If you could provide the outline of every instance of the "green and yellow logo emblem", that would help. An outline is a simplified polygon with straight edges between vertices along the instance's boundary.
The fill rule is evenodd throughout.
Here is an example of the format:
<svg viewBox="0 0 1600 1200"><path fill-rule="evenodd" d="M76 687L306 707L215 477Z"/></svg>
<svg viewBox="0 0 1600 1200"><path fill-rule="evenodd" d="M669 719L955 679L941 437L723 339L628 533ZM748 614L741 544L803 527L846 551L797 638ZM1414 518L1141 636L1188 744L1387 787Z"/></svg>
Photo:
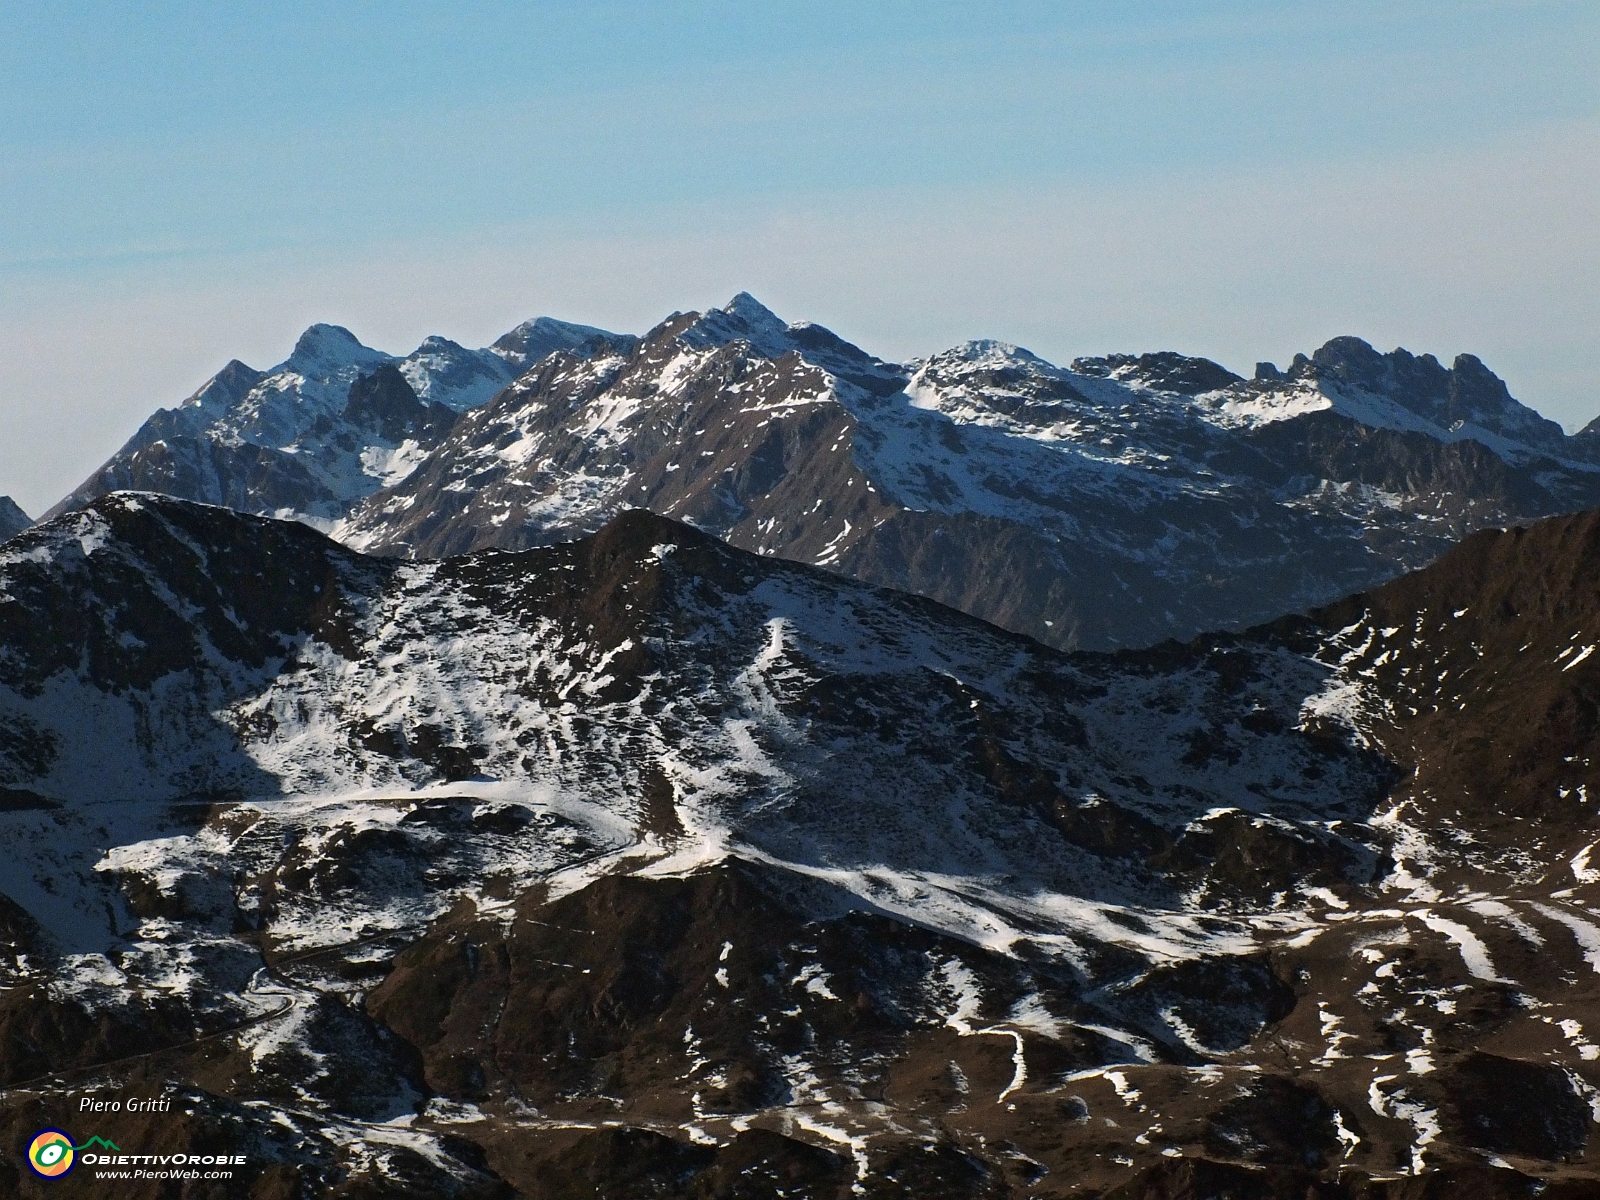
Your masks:
<svg viewBox="0 0 1600 1200"><path fill-rule="evenodd" d="M27 1158L30 1166L37 1175L51 1179L59 1178L71 1171L76 1159L75 1149L71 1137L60 1129L48 1128L38 1132L29 1144Z"/></svg>
<svg viewBox="0 0 1600 1200"><path fill-rule="evenodd" d="M97 1146L120 1154L120 1147L98 1136L92 1137L82 1144L76 1145L64 1130L48 1128L38 1132L29 1144L27 1158L30 1166L37 1175L51 1179L61 1178L71 1171L77 1160L77 1153Z"/></svg>

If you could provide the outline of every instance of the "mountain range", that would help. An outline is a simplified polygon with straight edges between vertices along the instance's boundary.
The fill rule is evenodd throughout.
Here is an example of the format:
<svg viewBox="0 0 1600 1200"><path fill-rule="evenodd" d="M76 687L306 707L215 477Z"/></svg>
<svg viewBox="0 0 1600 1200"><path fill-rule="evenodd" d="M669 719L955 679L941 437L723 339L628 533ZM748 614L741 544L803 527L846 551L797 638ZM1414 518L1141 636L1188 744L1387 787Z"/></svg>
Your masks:
<svg viewBox="0 0 1600 1200"><path fill-rule="evenodd" d="M674 314L640 337L539 317L476 351L433 336L401 358L318 324L267 372L233 361L180 406L156 412L114 458L38 522L0 500L0 1146L23 1146L43 1127L143 1154L243 1154L232 1181L132 1183L128 1197L448 1197L457 1200L1098 1197L1102 1200L1582 1200L1600 1187L1586 1153L1600 1107L1600 783L1600 421L1571 437L1520 403L1476 357L1441 361L1344 337L1250 378L1178 352L1076 358L1065 368L995 340L894 364L741 294L722 309ZM92 1185L45 1182L0 1153L0 1192L37 1197ZM167 1096L171 1111L81 1111L82 1096Z"/></svg>
<svg viewBox="0 0 1600 1200"><path fill-rule="evenodd" d="M1600 1105L1600 870L1594 868L1600 780L1600 513L1475 534L1431 567L1301 616L1140 650L1066 653L930 601L742 548L637 508L574 542L425 561L364 555L305 526L146 493L120 492L20 533L0 550L0 814L6 836L0 1118L13 1145L49 1124L142 1152L246 1153L245 1195L548 1197L1298 1197L1592 1196L1584 1154ZM89 1130L74 1108L88 1086L173 1095L173 1115L107 1114ZM10 1194L46 1194L17 1167L0 1160Z"/></svg>
<svg viewBox="0 0 1600 1200"><path fill-rule="evenodd" d="M1210 361L1169 352L1082 358L1061 369L1008 342L974 341L908 364L885 363L816 324L788 324L745 293L722 309L673 315L640 338L540 318L477 352L434 337L402 360L366 348L340 328L314 325L285 363L263 374L233 362L179 408L158 412L118 454L49 514L59 515L119 487L151 490L255 513L301 517L363 552L422 559L486 548L523 549L592 533L635 506L686 522L744 548L925 596L1060 648L1117 648L1252 624L1375 585L1433 560L1467 533L1600 505L1600 430L1570 435L1518 402L1478 358L1380 353L1358 338L1339 337L1282 369L1263 362L1247 380Z"/></svg>
<svg viewBox="0 0 1600 1200"><path fill-rule="evenodd" d="M178 407L157 411L111 459L45 516L73 510L110 491L129 488L160 491L207 503L322 522L338 518L374 489L404 477L448 431L460 412L486 402L534 362L558 349L571 350L603 331L541 317L519 326L486 348L472 351L441 337L429 337L403 359L366 347L343 327L321 324L307 328L284 363L260 372L234 359Z"/></svg>

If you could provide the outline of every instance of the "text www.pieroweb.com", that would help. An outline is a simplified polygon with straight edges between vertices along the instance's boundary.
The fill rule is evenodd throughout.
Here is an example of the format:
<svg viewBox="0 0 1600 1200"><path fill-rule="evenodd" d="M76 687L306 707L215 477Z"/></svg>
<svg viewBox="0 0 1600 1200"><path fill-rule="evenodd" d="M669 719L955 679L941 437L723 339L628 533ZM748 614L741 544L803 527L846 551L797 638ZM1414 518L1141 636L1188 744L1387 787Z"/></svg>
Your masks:
<svg viewBox="0 0 1600 1200"><path fill-rule="evenodd" d="M98 1180L157 1180L192 1181L233 1179L232 1166L245 1162L244 1155L186 1155L94 1154L83 1155L83 1165L94 1168L93 1175Z"/></svg>

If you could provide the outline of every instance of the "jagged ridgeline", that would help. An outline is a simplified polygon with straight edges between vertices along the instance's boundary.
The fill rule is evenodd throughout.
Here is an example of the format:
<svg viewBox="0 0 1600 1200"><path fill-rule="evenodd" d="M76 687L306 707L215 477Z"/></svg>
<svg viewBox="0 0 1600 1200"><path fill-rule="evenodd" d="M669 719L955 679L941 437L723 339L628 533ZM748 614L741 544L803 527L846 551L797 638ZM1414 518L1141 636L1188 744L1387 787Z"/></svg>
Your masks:
<svg viewBox="0 0 1600 1200"><path fill-rule="evenodd" d="M740 549L681 523L630 510L582 541L430 561L365 556L306 527L150 494L115 493L18 535L0 551L0 821L4 827L0 1114L15 1145L45 1125L166 1152L249 1154L240 1195L835 1197L1591 1195L1597 1180L1584 1159L1600 1097L1600 882L1594 760L1600 692L1600 515L1475 536L1432 568L1302 617L1139 651L1064 653L930 601ZM89 1087L172 1094L171 1114L116 1113L81 1133L71 1108ZM362 395L382 420L393 379ZM24 1195L13 1160L0 1158L0 1183Z"/></svg>
<svg viewBox="0 0 1600 1200"><path fill-rule="evenodd" d="M261 514L298 515L360 550L391 556L433 558L485 548L522 549L588 535L635 506L686 522L743 548L923 595L1060 648L1117 648L1252 624L1339 598L1430 562L1467 533L1600 505L1600 437L1592 428L1571 437L1518 402L1478 359L1462 354L1449 364L1340 337L1282 370L1264 363L1248 381L1207 360L1170 353L1081 358L1061 369L1009 343L978 340L909 364L886 363L815 324L787 324L746 294L722 309L674 315L639 339L541 318L476 352L433 337L403 360L366 348L338 327L313 326L285 363L263 374L234 362L181 407L157 413L120 453L54 511L63 513L115 488L141 488Z"/></svg>

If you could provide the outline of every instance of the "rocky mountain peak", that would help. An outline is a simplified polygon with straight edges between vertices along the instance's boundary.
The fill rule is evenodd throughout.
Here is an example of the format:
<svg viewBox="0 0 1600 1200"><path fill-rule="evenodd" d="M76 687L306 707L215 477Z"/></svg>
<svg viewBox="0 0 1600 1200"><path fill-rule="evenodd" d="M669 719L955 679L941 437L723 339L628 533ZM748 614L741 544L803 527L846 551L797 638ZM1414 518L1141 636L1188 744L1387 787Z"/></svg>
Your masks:
<svg viewBox="0 0 1600 1200"><path fill-rule="evenodd" d="M485 402L514 378L518 370L493 351L469 349L449 339L435 335L426 338L398 367L418 397L425 401L438 401L457 412L476 407Z"/></svg>
<svg viewBox="0 0 1600 1200"><path fill-rule="evenodd" d="M1017 361L1048 366L1046 362L1030 351L1013 343L996 339L973 339L932 356L926 361L964 362L997 365Z"/></svg>
<svg viewBox="0 0 1600 1200"><path fill-rule="evenodd" d="M1398 365L1415 361L1409 353L1400 348L1388 355L1384 355L1362 338L1351 335L1342 335L1330 339L1313 353L1312 360L1325 371L1346 381L1370 386L1378 384L1388 372ZM1428 355L1433 364L1437 366L1437 360Z"/></svg>
<svg viewBox="0 0 1600 1200"><path fill-rule="evenodd" d="M495 341L489 348L519 372L557 350L570 350L600 338L613 343L628 343L636 340L630 335L616 334L597 327L567 322L544 316L524 322Z"/></svg>
<svg viewBox="0 0 1600 1200"><path fill-rule="evenodd" d="M398 444L409 438L431 442L442 436L454 422L457 413L445 405L425 404L418 396L402 369L391 363L385 363L352 383L344 412L344 419L359 428L370 431L389 443Z"/></svg>
<svg viewBox="0 0 1600 1200"><path fill-rule="evenodd" d="M908 386L918 404L958 413L964 409L999 413L1047 421L1066 414L1056 406L1065 401L1090 404L1072 383L1071 373L1055 366L1022 347L995 339L978 339L931 356L920 363Z"/></svg>
<svg viewBox="0 0 1600 1200"><path fill-rule="evenodd" d="M157 410L113 457L50 511L69 512L112 490L139 490L161 492L258 513L299 514L320 521L338 520L376 487L401 481L453 423L455 414L483 405L515 378L531 360L599 338L627 339L595 328L540 318L507 333L493 348L469 349L443 336L429 336L405 359L365 346L347 328L321 322L301 334L288 360L261 372L234 359L180 406ZM376 392L349 403L352 384L377 373Z"/></svg>
<svg viewBox="0 0 1600 1200"><path fill-rule="evenodd" d="M717 347L741 340L762 356L775 359L789 353L797 353L806 361L874 395L889 395L903 387L908 373L903 368L874 357L821 325L810 323L788 324L747 292L741 292L723 308L681 317L677 313L652 332L652 336L672 336L684 345L701 349Z"/></svg>
<svg viewBox="0 0 1600 1200"><path fill-rule="evenodd" d="M266 373L254 369L234 358L180 405L179 409L196 410L203 415L200 419L215 418L238 404L266 377Z"/></svg>
<svg viewBox="0 0 1600 1200"><path fill-rule="evenodd" d="M281 368L313 378L327 376L351 367L389 361L391 356L362 344L347 328L331 324L319 323L309 327L298 339L293 351Z"/></svg>
<svg viewBox="0 0 1600 1200"><path fill-rule="evenodd" d="M752 328L766 327L780 330L788 328L784 321L747 291L741 291L730 300L721 311L744 322Z"/></svg>
<svg viewBox="0 0 1600 1200"><path fill-rule="evenodd" d="M0 495L0 541L4 541L31 526L33 521L10 496Z"/></svg>
<svg viewBox="0 0 1600 1200"><path fill-rule="evenodd" d="M700 348L710 348L738 340L746 341L758 352L768 357L778 357L795 348L788 336L789 325L747 292L741 292L723 308L707 310L677 337L686 344Z"/></svg>
<svg viewBox="0 0 1600 1200"><path fill-rule="evenodd" d="M1243 381L1240 377L1213 361L1169 351L1134 355L1118 354L1100 357L1081 357L1073 360L1072 369L1076 373L1097 377L1107 377L1128 384L1181 395L1195 395L1224 389Z"/></svg>
<svg viewBox="0 0 1600 1200"><path fill-rule="evenodd" d="M1523 410L1523 406L1511 396L1505 382L1496 375L1477 356L1463 353L1456 356L1451 365L1451 400L1456 409L1464 416L1482 413L1498 413Z"/></svg>
<svg viewBox="0 0 1600 1200"><path fill-rule="evenodd" d="M1431 353L1415 355L1400 347L1384 355L1360 337L1342 336L1332 339L1316 351L1308 364L1298 357L1290 375L1313 379L1336 388L1352 389L1389 400L1445 431L1454 432L1469 426L1490 435L1498 435L1542 450L1559 452L1565 437L1558 423L1545 419L1513 398L1504 382L1474 355L1459 354L1448 369Z"/></svg>
<svg viewBox="0 0 1600 1200"><path fill-rule="evenodd" d="M232 393L241 396L246 393L264 377L265 373L252 368L238 359L231 359L209 382L227 389Z"/></svg>
<svg viewBox="0 0 1600 1200"><path fill-rule="evenodd" d="M427 355L457 355L467 353L466 348L457 342L439 335L428 335L413 352L412 357Z"/></svg>
<svg viewBox="0 0 1600 1200"><path fill-rule="evenodd" d="M1407 394L1415 400L1442 401L1449 393L1449 371L1431 354L1416 356L1400 347L1384 355L1363 339L1353 336L1340 336L1330 340L1313 353L1311 361L1317 369L1317 376L1379 394Z"/></svg>

